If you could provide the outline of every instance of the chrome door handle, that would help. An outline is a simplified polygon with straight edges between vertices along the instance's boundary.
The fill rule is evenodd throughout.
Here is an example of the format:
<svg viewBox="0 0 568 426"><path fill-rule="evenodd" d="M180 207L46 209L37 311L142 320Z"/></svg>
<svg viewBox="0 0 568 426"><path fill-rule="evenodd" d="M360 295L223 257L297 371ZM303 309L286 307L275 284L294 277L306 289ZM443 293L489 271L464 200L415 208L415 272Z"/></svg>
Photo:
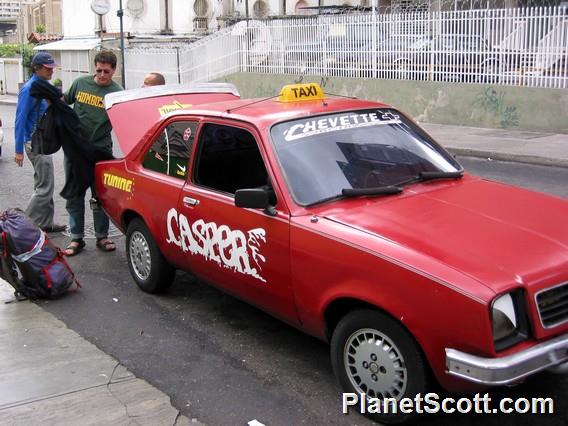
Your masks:
<svg viewBox="0 0 568 426"><path fill-rule="evenodd" d="M194 207L198 205L199 204L199 200L189 197L185 196L184 198L183 196L183 204L188 207Z"/></svg>

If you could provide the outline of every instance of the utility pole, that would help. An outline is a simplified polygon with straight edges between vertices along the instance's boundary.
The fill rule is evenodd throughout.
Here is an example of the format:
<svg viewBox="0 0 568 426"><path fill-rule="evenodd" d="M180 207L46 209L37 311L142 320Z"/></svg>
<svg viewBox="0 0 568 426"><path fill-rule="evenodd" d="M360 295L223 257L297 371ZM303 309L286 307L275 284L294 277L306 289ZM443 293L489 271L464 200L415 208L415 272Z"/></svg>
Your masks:
<svg viewBox="0 0 568 426"><path fill-rule="evenodd" d="M120 25L120 38L121 60L121 74L122 86L126 89L125 70L125 65L124 42L123 19L124 12L122 6L122 0L119 0L119 10L117 11L117 15L119 19Z"/></svg>
<svg viewBox="0 0 568 426"><path fill-rule="evenodd" d="M25 82L24 58L23 37L23 29L24 23L22 7L22 0L19 0L19 4L18 27L18 37L20 41L20 48L21 66L22 72L21 74L22 82Z"/></svg>

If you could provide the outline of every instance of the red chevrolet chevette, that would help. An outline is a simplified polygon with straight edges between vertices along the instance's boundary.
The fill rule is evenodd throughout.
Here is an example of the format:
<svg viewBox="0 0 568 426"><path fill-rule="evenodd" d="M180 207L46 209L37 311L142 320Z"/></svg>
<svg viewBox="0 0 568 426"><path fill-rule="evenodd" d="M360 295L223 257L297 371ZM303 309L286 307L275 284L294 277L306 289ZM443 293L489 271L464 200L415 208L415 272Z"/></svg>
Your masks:
<svg viewBox="0 0 568 426"><path fill-rule="evenodd" d="M174 87L166 86L109 94L105 104L125 158L96 164L96 188L102 207L126 236L126 250L131 277L143 291L155 293L167 290L178 267L331 344L332 367L344 391L376 399L414 397L431 389L433 379L451 392L470 392L492 385L515 384L540 370L568 371L568 201L487 180L465 173L460 164L404 113L382 103L325 95L318 84L289 85L275 98L243 100L231 84L209 83ZM396 422L402 419L376 415L379 421Z"/></svg>

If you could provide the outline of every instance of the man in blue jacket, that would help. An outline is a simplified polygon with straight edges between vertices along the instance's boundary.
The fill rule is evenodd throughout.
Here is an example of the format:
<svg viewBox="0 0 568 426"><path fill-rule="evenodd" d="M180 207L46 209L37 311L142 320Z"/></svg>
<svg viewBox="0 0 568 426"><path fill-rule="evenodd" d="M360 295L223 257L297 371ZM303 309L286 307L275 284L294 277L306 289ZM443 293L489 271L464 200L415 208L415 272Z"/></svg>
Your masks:
<svg viewBox="0 0 568 426"><path fill-rule="evenodd" d="M36 225L46 232L60 232L66 229L66 225L59 225L53 222L54 216L54 202L53 198L54 188L54 169L52 156L39 154L31 152L31 137L39 117L45 112L47 105L45 100L40 101L30 96L30 88L33 82L39 79L50 80L53 74L53 68L58 66L52 56L44 51L33 56L31 65L34 72L33 76L23 85L18 96L15 123L15 162L21 168L24 161L24 150L34 169L34 191L29 201L26 212Z"/></svg>

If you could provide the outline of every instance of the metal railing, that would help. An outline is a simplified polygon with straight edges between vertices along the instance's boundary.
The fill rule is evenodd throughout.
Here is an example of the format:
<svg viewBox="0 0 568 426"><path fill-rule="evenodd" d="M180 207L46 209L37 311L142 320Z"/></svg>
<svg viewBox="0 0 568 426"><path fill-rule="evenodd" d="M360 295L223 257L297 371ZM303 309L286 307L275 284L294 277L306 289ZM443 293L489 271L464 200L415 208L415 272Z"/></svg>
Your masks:
<svg viewBox="0 0 568 426"><path fill-rule="evenodd" d="M388 79L421 80L470 83L484 83L549 88L568 88L568 9L564 7L540 7L535 8L467 10L389 14L325 15L298 18L242 21L171 53L177 55L177 72L181 82L206 81L236 72L245 72ZM148 54L146 49L140 52L128 51L127 62L131 70L134 57L138 54ZM167 61L157 62L164 65Z"/></svg>

